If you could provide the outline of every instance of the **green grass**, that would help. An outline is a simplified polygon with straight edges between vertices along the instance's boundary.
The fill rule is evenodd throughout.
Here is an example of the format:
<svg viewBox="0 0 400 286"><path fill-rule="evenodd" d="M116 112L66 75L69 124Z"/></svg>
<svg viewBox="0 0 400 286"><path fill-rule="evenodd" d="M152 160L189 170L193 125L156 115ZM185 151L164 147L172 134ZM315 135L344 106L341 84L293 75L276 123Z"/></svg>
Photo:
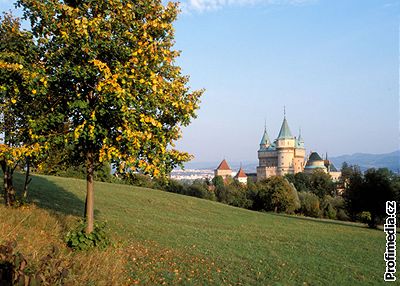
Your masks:
<svg viewBox="0 0 400 286"><path fill-rule="evenodd" d="M368 229L358 224L255 212L233 207L210 201L154 190L123 185L95 182L95 215L97 220L107 221L113 235L127 256L126 263L127 274L131 279L129 283L156 284L164 282L168 284L201 285L239 284L246 285L372 285L383 284L385 240L384 231ZM65 215L80 216L83 212L86 185L83 180L45 176L35 176L30 187L30 199L41 208L58 212L60 217Z"/></svg>

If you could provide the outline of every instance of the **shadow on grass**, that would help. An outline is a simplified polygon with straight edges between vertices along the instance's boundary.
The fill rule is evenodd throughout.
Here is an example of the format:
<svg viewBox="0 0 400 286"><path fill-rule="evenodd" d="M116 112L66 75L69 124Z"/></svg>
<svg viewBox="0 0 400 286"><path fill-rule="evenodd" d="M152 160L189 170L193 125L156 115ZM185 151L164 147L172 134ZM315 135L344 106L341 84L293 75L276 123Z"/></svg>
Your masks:
<svg viewBox="0 0 400 286"><path fill-rule="evenodd" d="M66 190L60 186L49 180L44 177L38 176L32 176L32 181L29 187L28 197L28 201L35 203L38 207L66 215L83 216L85 206L85 202L74 194Z"/></svg>
<svg viewBox="0 0 400 286"><path fill-rule="evenodd" d="M295 216L296 215L279 214L270 212L269 214L281 217L284 217L292 219L296 219L305 221L318 223L325 224L329 224L338 225L356 228L368 229L373 230L377 230L382 231L378 228L379 229L372 229L367 227L367 225L359 224L361 223L343 221L337 220L322 219L309 217Z"/></svg>
<svg viewBox="0 0 400 286"><path fill-rule="evenodd" d="M79 198L78 196L43 176L31 175L32 180L29 185L28 194L28 203L33 203L40 208L50 211L59 221L63 220L62 216L69 215L83 218L85 206L85 202L83 198ZM23 174L15 172L14 175L14 185L20 198L20 193L23 187L23 183L25 178ZM95 210L95 217L99 214L99 210ZM3 180L3 175L0 171L0 180ZM1 197L3 194L2 185L1 188Z"/></svg>

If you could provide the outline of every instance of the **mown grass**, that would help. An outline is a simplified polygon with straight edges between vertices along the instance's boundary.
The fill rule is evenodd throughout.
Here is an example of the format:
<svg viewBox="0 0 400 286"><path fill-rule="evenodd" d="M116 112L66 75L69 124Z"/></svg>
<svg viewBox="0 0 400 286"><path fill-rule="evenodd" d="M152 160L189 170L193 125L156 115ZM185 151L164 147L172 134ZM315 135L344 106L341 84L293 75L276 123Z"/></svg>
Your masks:
<svg viewBox="0 0 400 286"><path fill-rule="evenodd" d="M325 220L311 220L299 217L254 212L200 199L154 190L123 185L95 182L95 215L98 220L106 220L116 245L105 252L72 253L65 249L64 253L73 265L70 279L75 282L98 285L136 284L151 285L165 284L202 285L240 284L245 285L372 285L383 284L385 240L383 231L366 229L363 225ZM61 238L83 212L85 193L85 182L81 180L46 176L34 176L29 199L37 205L26 210L10 210L0 207L0 242L13 238L18 240L21 251L33 257L35 252L45 253L36 244L43 248L52 241L62 246ZM18 222L31 215L15 228Z"/></svg>

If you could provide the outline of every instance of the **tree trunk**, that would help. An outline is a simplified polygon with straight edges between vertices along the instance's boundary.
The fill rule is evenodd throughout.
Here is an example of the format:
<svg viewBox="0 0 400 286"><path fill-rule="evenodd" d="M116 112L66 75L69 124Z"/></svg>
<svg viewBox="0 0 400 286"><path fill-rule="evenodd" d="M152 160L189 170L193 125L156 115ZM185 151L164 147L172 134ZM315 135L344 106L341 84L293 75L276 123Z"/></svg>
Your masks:
<svg viewBox="0 0 400 286"><path fill-rule="evenodd" d="M28 190L28 185L30 184L31 180L29 177L30 175L30 158L28 157L26 157L26 170L24 186L23 191L23 202L26 202Z"/></svg>
<svg viewBox="0 0 400 286"><path fill-rule="evenodd" d="M13 180L12 182L13 173L13 169L8 166L5 161L1 161L1 167L3 172L4 178L3 177L4 197L5 205L7 206L11 206L15 204L15 190L13 186Z"/></svg>
<svg viewBox="0 0 400 286"><path fill-rule="evenodd" d="M86 221L87 224L86 229L86 233L90 233L93 231L94 219L94 185L93 181L94 173L94 164L93 153L90 151L88 151L87 156L87 186L86 207L85 205Z"/></svg>

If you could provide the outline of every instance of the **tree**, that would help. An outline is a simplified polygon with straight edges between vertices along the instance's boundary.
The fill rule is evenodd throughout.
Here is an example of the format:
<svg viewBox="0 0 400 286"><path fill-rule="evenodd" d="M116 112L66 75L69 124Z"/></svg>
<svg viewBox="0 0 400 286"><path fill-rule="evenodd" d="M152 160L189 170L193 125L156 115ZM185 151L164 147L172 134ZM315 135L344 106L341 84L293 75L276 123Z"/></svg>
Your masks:
<svg viewBox="0 0 400 286"><path fill-rule="evenodd" d="M26 198L28 187L30 181L29 174L30 167L46 144L39 144L32 132L32 126L35 122L32 118L40 117L41 111L41 102L37 100L37 94L44 92L46 89L46 79L42 76L43 72L37 49L30 32L21 30L19 19L14 17L10 14L4 13L0 20L0 108L1 112L0 121L0 133L3 134L3 143L0 144L0 163L4 176L4 192L5 204L9 206L15 204L16 200L16 193L13 184L13 173L18 166L26 167L26 175L23 190L23 199Z"/></svg>
<svg viewBox="0 0 400 286"><path fill-rule="evenodd" d="M362 196L364 180L363 175L358 168L353 167L352 173L350 171L347 180L346 178L345 191L343 195L345 201L347 210L352 220L356 220L358 214L363 211L363 207Z"/></svg>
<svg viewBox="0 0 400 286"><path fill-rule="evenodd" d="M369 227L374 228L380 223L386 215L385 205L386 207L386 201L390 201L395 200L399 193L398 176L394 174L384 167L383 169L370 169L365 172L364 177L359 171L354 171L352 175L350 176L348 185L345 191L344 197L346 201L347 208L350 214L353 219L358 219L362 212L365 218L365 213L368 212L368 222Z"/></svg>
<svg viewBox="0 0 400 286"><path fill-rule="evenodd" d="M393 187L388 169L370 169L365 172L364 178L364 182L362 186L362 195L361 193L362 205L363 211L368 211L371 215L371 219L368 224L370 228L375 228L379 222L380 224L386 215L386 201L390 201L395 200L395 191Z"/></svg>
<svg viewBox="0 0 400 286"><path fill-rule="evenodd" d="M320 206L320 202L319 198L315 194L307 192L299 192L299 197L301 205L299 212L307 216L316 217L320 217L321 213Z"/></svg>
<svg viewBox="0 0 400 286"><path fill-rule="evenodd" d="M253 198L254 203L253 207L257 210L261 210L279 212L293 213L300 206L299 199L295 190L285 178L278 176L273 176L261 182L256 184L257 194Z"/></svg>
<svg viewBox="0 0 400 286"><path fill-rule="evenodd" d="M322 199L325 195L331 195L331 196L335 195L335 185L332 180L329 174L319 170L315 170L311 175L310 177L311 191L312 192Z"/></svg>
<svg viewBox="0 0 400 286"><path fill-rule="evenodd" d="M178 10L176 3L169 3L165 6L158 0L131 1L107 0L57 1L19 0L18 4L23 7L25 17L30 19L33 32L41 49L49 80L49 94L53 103L44 107L52 110L46 132L51 133L53 126L64 126L64 133L55 137L75 146L76 151L86 161L87 177L86 216L87 225L86 232L90 233L93 229L94 194L93 177L95 167L106 160L117 166L117 172L141 171L154 177L163 177L177 165L189 159L190 155L173 149L174 143L180 136L180 127L188 125L195 114L202 91L190 92L187 86L188 77L182 75L179 67L175 65L175 59L180 53L173 50L174 34L172 24L176 18Z"/></svg>
<svg viewBox="0 0 400 286"><path fill-rule="evenodd" d="M302 172L298 172L300 173L292 174L286 174L285 176L289 181L289 182L293 183L295 187L298 192L307 192L311 191L311 186L310 175Z"/></svg>

